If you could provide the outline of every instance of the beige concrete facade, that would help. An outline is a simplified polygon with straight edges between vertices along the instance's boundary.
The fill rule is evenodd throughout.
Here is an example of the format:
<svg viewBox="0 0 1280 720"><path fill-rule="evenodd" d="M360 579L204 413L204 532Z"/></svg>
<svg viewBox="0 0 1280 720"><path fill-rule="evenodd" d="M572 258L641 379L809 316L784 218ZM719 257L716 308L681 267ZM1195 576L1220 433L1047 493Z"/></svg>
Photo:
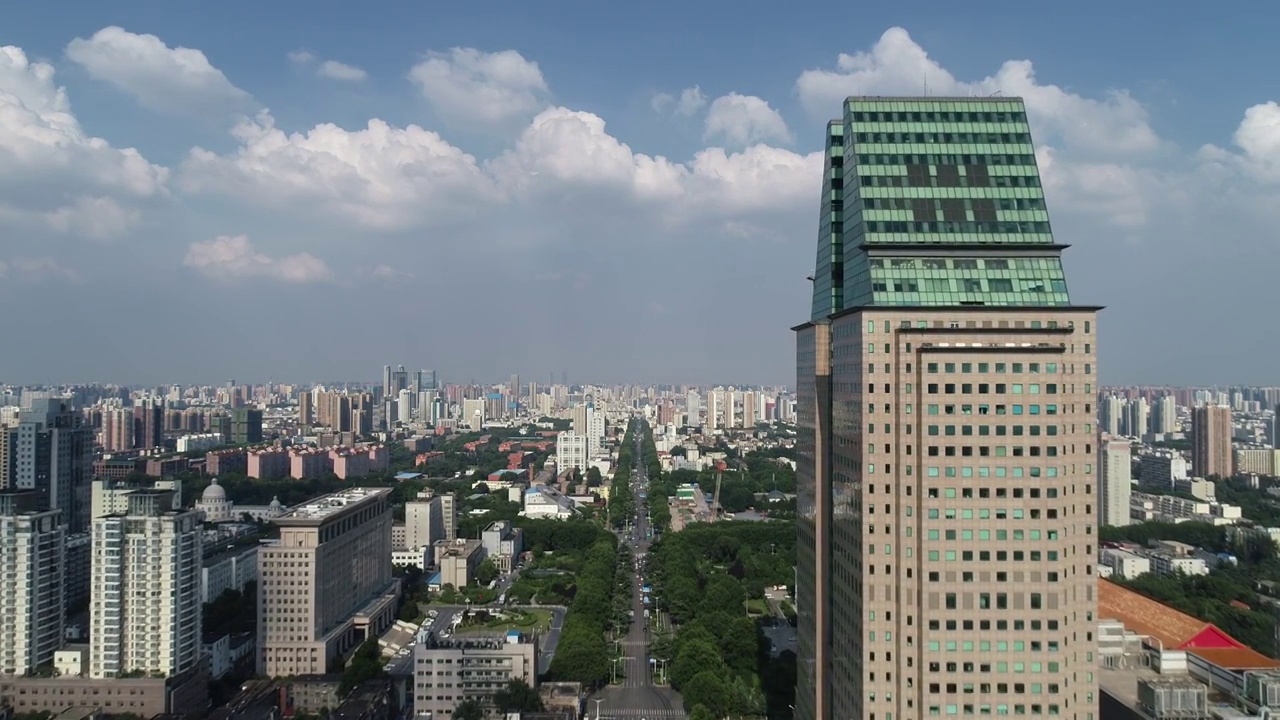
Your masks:
<svg viewBox="0 0 1280 720"><path fill-rule="evenodd" d="M798 410L802 426L817 426L815 445L830 437L829 473L822 471L823 448L801 447L816 457L814 479L798 477L801 491L800 522L800 547L818 555L817 571L799 567L799 592L816 594L814 618L801 618L800 682L826 686L802 717L910 720L940 715L1040 715L1096 720L1097 690L1093 678L1096 525L1095 310L1087 308L894 308L841 312L830 319L830 436L822 432L821 374L806 380L806 356L818 349L821 325L800 329ZM831 637L826 648L807 635ZM816 482L806 499L805 482Z"/></svg>
<svg viewBox="0 0 1280 720"><path fill-rule="evenodd" d="M537 688L538 643L532 639L484 638L444 641L429 634L420 638L414 648L414 711L420 717L447 717L463 700L477 700L488 705L495 694L505 688L510 681L521 680Z"/></svg>
<svg viewBox="0 0 1280 720"><path fill-rule="evenodd" d="M1233 429L1232 410L1227 407L1206 406L1195 408L1192 413L1191 431L1192 451L1192 470L1195 476L1206 478L1215 477L1229 477L1232 471L1233 457Z"/></svg>
<svg viewBox="0 0 1280 720"><path fill-rule="evenodd" d="M324 674L372 633L379 634L394 622L399 585L391 573L391 514L388 488L353 488L309 501L272 520L281 530L278 542L259 547L258 673L273 676Z"/></svg>
<svg viewBox="0 0 1280 720"><path fill-rule="evenodd" d="M44 712L57 713L72 707L99 708L111 715L130 715L146 718L169 713L189 717L202 717L209 707L207 669L202 665L180 675L167 678L93 679L78 677L34 678L14 678L0 677L0 699L11 706L17 714Z"/></svg>
<svg viewBox="0 0 1280 720"><path fill-rule="evenodd" d="M486 556L481 542L476 540L457 539L453 541L440 541L434 546L435 563L439 570L441 585L450 585L460 589L470 584L478 567Z"/></svg>

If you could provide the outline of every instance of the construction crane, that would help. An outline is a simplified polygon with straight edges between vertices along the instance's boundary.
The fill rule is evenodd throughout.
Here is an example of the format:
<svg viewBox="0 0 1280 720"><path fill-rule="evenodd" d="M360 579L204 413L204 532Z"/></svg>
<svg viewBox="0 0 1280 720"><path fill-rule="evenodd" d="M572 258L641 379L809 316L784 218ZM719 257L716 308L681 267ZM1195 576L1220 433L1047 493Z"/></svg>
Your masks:
<svg viewBox="0 0 1280 720"><path fill-rule="evenodd" d="M716 481L711 512L711 522L715 523L718 519L720 514L720 495L722 479L722 473L717 471Z"/></svg>

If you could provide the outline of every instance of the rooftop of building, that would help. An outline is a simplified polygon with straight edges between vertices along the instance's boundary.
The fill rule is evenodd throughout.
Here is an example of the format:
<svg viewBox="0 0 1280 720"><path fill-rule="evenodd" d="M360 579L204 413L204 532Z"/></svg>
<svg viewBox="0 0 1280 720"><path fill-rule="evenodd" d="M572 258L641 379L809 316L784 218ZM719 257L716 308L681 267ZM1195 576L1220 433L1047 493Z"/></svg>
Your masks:
<svg viewBox="0 0 1280 720"><path fill-rule="evenodd" d="M1118 620L1128 631L1154 639L1165 651L1181 650L1199 657L1224 669L1247 670L1280 668L1280 661L1268 657L1248 647L1211 623L1206 622L1103 578L1098 579L1098 620Z"/></svg>
<svg viewBox="0 0 1280 720"><path fill-rule="evenodd" d="M844 102L866 101L915 104L936 102L941 103L973 102L978 103L1006 103L1013 104L1022 103L1023 99L1019 96L1007 96L999 94L984 96L894 96L862 95L848 96Z"/></svg>
<svg viewBox="0 0 1280 720"><path fill-rule="evenodd" d="M371 502L390 494L391 488L357 487L343 490L316 498L294 507L275 519L274 522L288 524L300 524L317 523L351 508Z"/></svg>
<svg viewBox="0 0 1280 720"><path fill-rule="evenodd" d="M453 541L444 540L438 541L437 545L443 545L444 548L441 553L441 557L454 557L470 555L483 545L480 540L466 539L460 538Z"/></svg>
<svg viewBox="0 0 1280 720"><path fill-rule="evenodd" d="M445 639L430 629L419 633L417 647L426 650L449 650L465 652L470 651L492 652L504 649L512 645L534 645L533 641L523 635L515 634L496 635L488 634L469 636L459 636L455 635Z"/></svg>

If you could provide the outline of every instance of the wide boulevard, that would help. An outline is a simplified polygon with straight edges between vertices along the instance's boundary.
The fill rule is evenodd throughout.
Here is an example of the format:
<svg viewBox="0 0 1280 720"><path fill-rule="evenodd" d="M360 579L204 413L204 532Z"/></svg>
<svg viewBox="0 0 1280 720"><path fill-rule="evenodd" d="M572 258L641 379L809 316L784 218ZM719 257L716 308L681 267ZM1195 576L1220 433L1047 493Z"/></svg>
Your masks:
<svg viewBox="0 0 1280 720"><path fill-rule="evenodd" d="M656 683L655 670L648 651L650 619L645 617L645 606L642 599L643 574L637 569L631 583L633 620L625 637L618 643L622 659L615 662L619 665L618 682L595 694L587 703L587 719L592 720L682 720L687 717L679 693L668 687ZM631 547L634 557L641 558L647 553L651 537L646 498L648 486L647 470L642 453L643 431L633 433L636 443L633 454L636 464L631 490L635 498L635 518L622 533L621 541Z"/></svg>

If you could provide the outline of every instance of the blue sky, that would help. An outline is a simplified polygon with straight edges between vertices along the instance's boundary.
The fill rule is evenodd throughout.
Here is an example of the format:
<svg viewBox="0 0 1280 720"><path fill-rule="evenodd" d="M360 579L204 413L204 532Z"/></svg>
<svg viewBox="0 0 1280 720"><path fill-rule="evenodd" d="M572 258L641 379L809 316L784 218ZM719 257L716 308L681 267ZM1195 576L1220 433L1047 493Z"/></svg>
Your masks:
<svg viewBox="0 0 1280 720"><path fill-rule="evenodd" d="M850 92L918 93L927 77L932 93L999 90L1027 95L1057 238L1069 244L1068 277L1076 301L1107 305L1100 342L1105 380L1117 383L1269 383L1279 343L1269 328L1280 138L1280 95L1268 33L1280 12L1266 3L1229 17L1204 4L986 3L982 12L952 3L909 3L889 10L810 3L491 3L484 8L445 3L227 2L195 8L160 1L106 4L82 2L1 7L0 126L0 166L0 304L19 303L24 312L0 314L0 337L28 339L0 353L0 380L217 381L226 378L312 380L373 377L384 362L436 368L455 381L566 372L579 381L790 383L793 351L788 326L805 319L816 222L816 162L824 121Z"/></svg>

